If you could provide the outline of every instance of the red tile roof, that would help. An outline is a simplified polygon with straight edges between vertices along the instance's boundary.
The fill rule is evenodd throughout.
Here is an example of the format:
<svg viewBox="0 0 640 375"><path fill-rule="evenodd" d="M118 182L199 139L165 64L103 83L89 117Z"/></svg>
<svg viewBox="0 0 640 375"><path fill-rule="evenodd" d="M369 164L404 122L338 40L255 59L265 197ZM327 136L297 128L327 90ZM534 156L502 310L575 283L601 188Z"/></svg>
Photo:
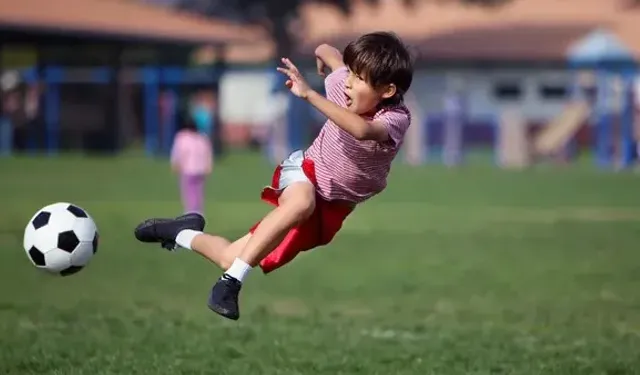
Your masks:
<svg viewBox="0 0 640 375"><path fill-rule="evenodd" d="M31 28L76 33L88 32L115 36L205 44L254 42L264 37L263 33L254 28L245 27L221 20L213 20L193 15L177 13L168 9L128 1L110 0L0 0L0 27L23 28Z"/></svg>

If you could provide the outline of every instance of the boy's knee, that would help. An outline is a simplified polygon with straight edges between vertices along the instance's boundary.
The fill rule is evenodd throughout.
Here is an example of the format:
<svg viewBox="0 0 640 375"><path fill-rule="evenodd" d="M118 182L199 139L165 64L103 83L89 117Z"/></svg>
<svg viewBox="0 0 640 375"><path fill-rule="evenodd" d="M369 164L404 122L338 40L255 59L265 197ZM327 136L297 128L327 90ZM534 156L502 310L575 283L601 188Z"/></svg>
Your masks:
<svg viewBox="0 0 640 375"><path fill-rule="evenodd" d="M315 196L315 188L313 185L304 183L305 184L295 184L285 190L285 191L280 202L280 206L290 211L298 223L303 221L310 217L314 212L316 203Z"/></svg>
<svg viewBox="0 0 640 375"><path fill-rule="evenodd" d="M314 196L306 196L296 202L298 217L300 220L305 220L310 217L315 209L315 204L316 204Z"/></svg>
<svg viewBox="0 0 640 375"><path fill-rule="evenodd" d="M233 259L227 258L221 258L218 263L217 265L224 271L227 271L231 266L233 262Z"/></svg>

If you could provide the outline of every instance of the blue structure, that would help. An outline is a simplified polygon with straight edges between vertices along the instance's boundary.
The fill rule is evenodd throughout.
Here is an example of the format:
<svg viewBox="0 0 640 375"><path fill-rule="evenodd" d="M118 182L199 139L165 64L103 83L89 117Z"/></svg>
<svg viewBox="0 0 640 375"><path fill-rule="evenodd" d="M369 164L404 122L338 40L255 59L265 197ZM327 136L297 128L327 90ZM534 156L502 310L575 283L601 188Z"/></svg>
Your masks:
<svg viewBox="0 0 640 375"><path fill-rule="evenodd" d="M100 1L91 1L90 11L82 12L67 20L49 19L46 7L42 7L39 13L22 14L19 9L7 9L7 20L0 20L0 50L6 58L0 61L0 71L22 69L22 82L28 84L37 83L42 92L39 110L28 126L19 130L27 136L44 140L42 147L50 154L55 154L62 148L81 148L88 151L116 152L122 147L121 142L130 132L123 133L124 118L123 104L128 106L128 113L141 111L144 123L145 147L148 155L166 155L177 127L179 97L195 89L217 93L219 78L226 67L224 49L230 44L250 44L263 35L241 26L230 24L222 30L216 21L209 22L195 17L155 11L124 2L107 6ZM222 153L221 126L214 126L213 131L214 151L219 157ZM137 86L125 95L136 100L125 104L122 100L123 85L133 83ZM93 20L104 12L110 13L110 22L96 24ZM134 19L130 17L111 17L115 14L127 14L128 10L141 16ZM194 58L201 60L205 67L189 68ZM211 52L203 55L192 53L205 46ZM160 117L160 104L169 104L163 111L164 116ZM213 124L219 124L217 112ZM0 118L6 117L1 107ZM171 25L169 34L165 22ZM136 99L142 97L140 104Z"/></svg>
<svg viewBox="0 0 640 375"><path fill-rule="evenodd" d="M46 149L49 154L56 154L59 149L60 139L60 85L68 81L68 77L64 68L59 66L49 66L42 69L32 68L23 69L21 73L23 81L28 84L34 84L40 82L45 83L47 88L44 94L44 115L45 131ZM107 68L101 67L97 67L92 70L85 80L73 79L74 83L108 84L113 78L113 72Z"/></svg>
<svg viewBox="0 0 640 375"><path fill-rule="evenodd" d="M216 86L222 73L220 69L212 68L153 67L147 67L140 70L137 75L138 83L144 84L145 142L145 149L148 155L167 154L170 150L172 141L177 129L178 110L177 105L179 96L178 91L178 86L192 84ZM171 107L167 111L167 116L160 120L158 109L161 87L170 98L169 103ZM158 143L161 138L162 144Z"/></svg>
<svg viewBox="0 0 640 375"><path fill-rule="evenodd" d="M638 62L633 54L616 36L604 29L598 29L589 34L570 48L567 59L571 68L579 70L591 70L596 74L597 86L597 91L593 116L595 124L595 154L597 166L608 167L613 166L613 161L611 149L613 144L613 127L615 116L611 103L612 97L612 79L619 78L623 85L622 109L620 116L621 168L629 167L633 159L634 151L633 129L634 117L633 90L633 81L637 74Z"/></svg>
<svg viewBox="0 0 640 375"><path fill-rule="evenodd" d="M133 79L125 83L136 83L144 86L144 109L145 149L148 156L167 154L171 147L171 143L177 129L178 108L176 107L179 86L188 84L209 85L213 86L217 84L221 74L220 69L214 68L151 67L138 68ZM90 69L88 74L80 81L77 77L69 78L69 70L59 66L47 66L39 71L35 68L29 68L21 71L22 79L29 84L40 81L46 84L47 89L44 96L44 120L46 132L46 149L49 154L55 154L59 151L60 137L60 85L71 82L104 85L114 84L116 77L116 69L107 67L95 67ZM161 120L159 113L159 105L161 89L174 100L169 101L172 107L168 109L168 115Z"/></svg>

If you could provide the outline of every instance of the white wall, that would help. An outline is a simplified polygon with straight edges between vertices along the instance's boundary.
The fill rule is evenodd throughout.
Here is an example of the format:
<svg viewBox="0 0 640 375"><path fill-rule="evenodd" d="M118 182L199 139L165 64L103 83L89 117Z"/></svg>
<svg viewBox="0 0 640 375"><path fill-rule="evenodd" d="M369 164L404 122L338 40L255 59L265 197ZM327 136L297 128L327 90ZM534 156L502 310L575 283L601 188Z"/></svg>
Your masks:
<svg viewBox="0 0 640 375"><path fill-rule="evenodd" d="M273 102L273 97L270 93L273 83L273 75L264 70L257 70L253 71L233 71L226 73L222 78L220 84L220 114L222 121L228 124L261 124L267 121L275 115L276 107Z"/></svg>
<svg viewBox="0 0 640 375"><path fill-rule="evenodd" d="M565 86L569 90L572 78L569 71L534 68L515 70L502 69L498 70L466 70L416 71L411 89L419 103L427 113L438 113L442 111L444 95L447 91L447 78L458 77L469 94L470 114L472 118L482 118L488 116L497 116L504 108L515 106L520 110L528 121L547 121L560 113L565 103L564 99L551 99L542 97L540 91L542 85L547 84ZM257 70L253 71L232 71L226 74L221 82L221 115L224 121L231 124L238 123L244 124L265 123L276 114L281 105L270 93L273 83L274 75L266 70ZM521 91L520 98L512 102L495 97L495 86L501 82L511 82L518 85Z"/></svg>
<svg viewBox="0 0 640 375"><path fill-rule="evenodd" d="M504 70L454 70L434 72L421 71L416 73L412 86L412 90L429 113L437 113L442 111L443 94L447 92L447 83L453 81L455 85L461 85L468 94L470 117L475 118L498 115L503 110L509 107L515 107L520 110L528 121L547 121L558 115L564 106L566 99L544 98L540 92L543 85L551 85L565 87L568 95L572 77L568 71L539 69ZM495 88L501 83L514 83L520 90L520 97L516 100L511 101L496 97Z"/></svg>

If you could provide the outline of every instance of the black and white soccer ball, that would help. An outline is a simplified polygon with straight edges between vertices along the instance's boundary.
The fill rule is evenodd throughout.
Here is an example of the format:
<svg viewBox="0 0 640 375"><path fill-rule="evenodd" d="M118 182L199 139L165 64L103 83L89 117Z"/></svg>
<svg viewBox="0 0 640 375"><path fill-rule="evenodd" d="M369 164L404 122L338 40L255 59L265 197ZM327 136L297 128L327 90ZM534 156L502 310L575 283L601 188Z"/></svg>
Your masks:
<svg viewBox="0 0 640 375"><path fill-rule="evenodd" d="M23 245L29 259L38 268L51 273L66 276L76 273L86 267L97 251L99 236L95 222L85 210L73 204L61 202L49 205L36 212L27 225L24 234Z"/></svg>

